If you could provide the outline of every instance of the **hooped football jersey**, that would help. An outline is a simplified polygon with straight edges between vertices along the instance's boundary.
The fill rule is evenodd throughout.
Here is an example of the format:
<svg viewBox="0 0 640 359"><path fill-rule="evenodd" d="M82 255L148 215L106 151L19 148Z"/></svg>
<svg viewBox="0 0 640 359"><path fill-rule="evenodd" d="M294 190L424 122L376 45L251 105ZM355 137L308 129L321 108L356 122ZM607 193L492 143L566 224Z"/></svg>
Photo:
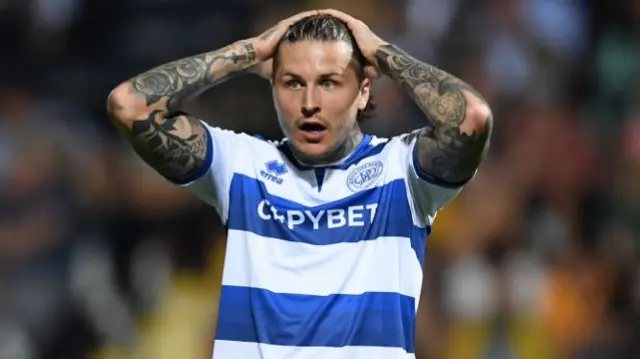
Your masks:
<svg viewBox="0 0 640 359"><path fill-rule="evenodd" d="M208 148L205 166L191 178L180 184L216 209L228 231L227 244L213 359L302 359L313 358L376 359L414 358L415 319L421 289L426 242L437 211L459 192L460 187L452 187L420 173L413 155L416 137L413 133L388 139L367 135L349 157L336 164L319 167L306 166L295 159L286 142L271 142L206 125L208 137Z"/></svg>

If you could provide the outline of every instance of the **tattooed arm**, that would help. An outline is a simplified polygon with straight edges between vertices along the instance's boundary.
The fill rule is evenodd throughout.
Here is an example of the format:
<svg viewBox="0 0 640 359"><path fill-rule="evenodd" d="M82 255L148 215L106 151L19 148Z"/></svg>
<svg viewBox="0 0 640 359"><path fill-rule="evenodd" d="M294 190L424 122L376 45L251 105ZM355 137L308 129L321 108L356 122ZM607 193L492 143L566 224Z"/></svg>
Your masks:
<svg viewBox="0 0 640 359"><path fill-rule="evenodd" d="M418 139L414 149L419 171L436 180L452 186L462 185L471 178L488 150L489 140L492 129L492 116L488 105L481 95L470 86L459 79L433 66L423 63L392 45L384 44L377 49L375 56L380 70L386 75L401 83L416 103L427 116L429 123L417 133Z"/></svg>
<svg viewBox="0 0 640 359"><path fill-rule="evenodd" d="M108 99L107 108L110 118L123 133L141 158L165 177L178 180L187 177L198 170L203 164L207 148L207 140L205 130L199 120L179 112L184 100L201 92L247 69L257 62L253 43L249 41L241 41L227 47L211 52L175 61L158 67L139 75L120 85L113 90Z"/></svg>
<svg viewBox="0 0 640 359"><path fill-rule="evenodd" d="M283 20L259 36L238 42L219 50L179 60L163 65L137 76L115 88L109 96L107 108L110 117L117 127L123 132L138 154L159 173L170 179L179 180L188 178L202 168L207 154L213 149L208 148L207 132L201 122L179 111L184 100L228 79L232 76L248 70L258 74L266 66L255 66L267 62L273 55L282 36L294 22L304 17L318 13L314 11L307 11Z"/></svg>

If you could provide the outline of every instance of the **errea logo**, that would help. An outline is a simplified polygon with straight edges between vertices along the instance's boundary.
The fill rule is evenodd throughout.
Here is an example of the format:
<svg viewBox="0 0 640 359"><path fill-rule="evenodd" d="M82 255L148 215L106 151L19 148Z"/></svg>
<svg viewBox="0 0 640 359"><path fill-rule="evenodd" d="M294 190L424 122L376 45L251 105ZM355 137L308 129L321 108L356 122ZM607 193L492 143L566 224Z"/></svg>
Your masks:
<svg viewBox="0 0 640 359"><path fill-rule="evenodd" d="M347 184L350 189L355 192L371 187L375 184L377 179L382 175L383 165L380 161L376 161L363 164L351 171L347 178Z"/></svg>
<svg viewBox="0 0 640 359"><path fill-rule="evenodd" d="M267 180L268 180L277 184L281 184L284 180L280 177L288 172L288 168L285 163L275 160L265 163L266 170L261 170L260 175Z"/></svg>

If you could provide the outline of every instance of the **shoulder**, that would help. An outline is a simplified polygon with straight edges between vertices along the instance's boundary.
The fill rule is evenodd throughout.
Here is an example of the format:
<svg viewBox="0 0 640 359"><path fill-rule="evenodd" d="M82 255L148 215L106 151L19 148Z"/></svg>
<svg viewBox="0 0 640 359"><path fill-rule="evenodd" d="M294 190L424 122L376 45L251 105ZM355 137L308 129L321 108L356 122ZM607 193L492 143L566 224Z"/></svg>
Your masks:
<svg viewBox="0 0 640 359"><path fill-rule="evenodd" d="M242 157L242 161L238 161L238 166L251 173L258 172L265 170L272 172L278 175L282 175L288 171L288 157L283 149L288 147L285 140L270 140L260 135L253 135L242 133L242 140L236 144L235 151Z"/></svg>
<svg viewBox="0 0 640 359"><path fill-rule="evenodd" d="M402 143L406 146L410 146L423 132L423 129L417 129L410 132L402 134L396 137L398 141Z"/></svg>
<svg viewBox="0 0 640 359"><path fill-rule="evenodd" d="M264 162L279 156L279 141L270 141L261 136L253 135L242 132L238 132L213 126L203 123L209 136L212 156L218 166L225 166L236 171L242 168L247 169L254 167L254 163Z"/></svg>
<svg viewBox="0 0 640 359"><path fill-rule="evenodd" d="M351 166L369 162L378 162L383 164L386 168L402 166L410 147L412 139L407 137L414 135L412 133L391 137L381 137L369 134L365 134L364 138L362 142L340 167L344 169L350 168Z"/></svg>
<svg viewBox="0 0 640 359"><path fill-rule="evenodd" d="M373 135L365 134L362 142L356 149L352 155L345 161L349 164L354 164L366 159L374 157L384 157L390 143L390 139Z"/></svg>
<svg viewBox="0 0 640 359"><path fill-rule="evenodd" d="M344 170L348 181L356 181L366 179L372 181L376 178L383 178L387 181L399 180L404 178L404 166L402 165L405 157L402 150L403 145L400 137L380 137L372 135L365 135L363 142L345 162L340 167Z"/></svg>
<svg viewBox="0 0 640 359"><path fill-rule="evenodd" d="M405 156L413 146L416 139L419 135L419 131L413 131L408 133L404 133L399 135L387 138L373 136L372 145L377 148L376 153L379 156L390 161L394 161L398 159L397 156Z"/></svg>
<svg viewBox="0 0 640 359"><path fill-rule="evenodd" d="M215 144L223 144L234 151L240 151L236 154L247 151L258 150L262 150L270 148L276 148L280 142L276 141L271 141L260 135L253 135L242 132L238 132L231 130L215 127L203 122L205 127L211 136Z"/></svg>

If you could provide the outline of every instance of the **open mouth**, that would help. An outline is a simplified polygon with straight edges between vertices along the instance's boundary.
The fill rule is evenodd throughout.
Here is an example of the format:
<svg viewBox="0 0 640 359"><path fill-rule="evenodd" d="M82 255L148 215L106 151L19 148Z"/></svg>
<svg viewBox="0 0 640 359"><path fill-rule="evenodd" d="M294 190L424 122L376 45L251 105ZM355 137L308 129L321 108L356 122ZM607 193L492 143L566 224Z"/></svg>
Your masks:
<svg viewBox="0 0 640 359"><path fill-rule="evenodd" d="M318 122L304 122L306 123L302 123L299 127L300 130L306 132L321 132L327 129L326 128L325 126Z"/></svg>
<svg viewBox="0 0 640 359"><path fill-rule="evenodd" d="M317 143L322 142L327 132L327 127L320 122L312 121L306 121L300 124L299 124L298 128L302 136L306 142L313 143Z"/></svg>

